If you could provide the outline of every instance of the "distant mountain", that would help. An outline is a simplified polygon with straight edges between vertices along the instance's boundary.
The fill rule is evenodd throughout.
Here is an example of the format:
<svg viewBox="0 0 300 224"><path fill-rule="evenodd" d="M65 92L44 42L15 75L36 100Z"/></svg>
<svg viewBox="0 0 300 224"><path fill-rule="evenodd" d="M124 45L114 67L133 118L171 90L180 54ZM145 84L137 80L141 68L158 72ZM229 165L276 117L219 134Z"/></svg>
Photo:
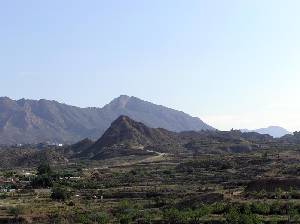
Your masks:
<svg viewBox="0 0 300 224"><path fill-rule="evenodd" d="M146 154L153 153L151 149L152 147L156 147L156 151L162 146L170 145L175 145L178 140L176 138L178 134L161 128L150 128L140 122L135 121L130 118L126 116L121 116L113 122L110 127L98 141L92 146L88 149L83 151L82 155L92 158L99 159L115 156L138 154Z"/></svg>
<svg viewBox="0 0 300 224"><path fill-rule="evenodd" d="M292 133L283 128L278 126L270 126L266 128L262 128L254 130L243 129L240 131L245 132L255 132L261 134L267 134L276 138L279 138L285 135L290 134Z"/></svg>
<svg viewBox="0 0 300 224"><path fill-rule="evenodd" d="M183 112L172 109L159 105L154 104L140 99L135 97L131 97L123 95L113 100L111 103L110 103L102 108L101 110L106 119L110 121L106 128L108 128L111 122L120 116L123 115L129 116L130 118L143 123L148 126L154 128L163 128L172 131L178 132L190 130L200 131L201 130L213 130L215 129L206 124L201 120L199 118L193 117Z"/></svg>
<svg viewBox="0 0 300 224"><path fill-rule="evenodd" d="M141 100L135 97L131 97L122 95L111 102L102 108L81 108L60 103L55 101L43 100L15 100L5 97L0 97L0 144L33 143L45 142L72 143L80 140L86 138L96 139L103 134L113 121L121 115L126 115L137 121L142 122L148 126L154 128L164 128L168 130L177 132L184 131L193 130L197 131L202 130L212 130L214 129L198 118L192 117L182 112Z"/></svg>

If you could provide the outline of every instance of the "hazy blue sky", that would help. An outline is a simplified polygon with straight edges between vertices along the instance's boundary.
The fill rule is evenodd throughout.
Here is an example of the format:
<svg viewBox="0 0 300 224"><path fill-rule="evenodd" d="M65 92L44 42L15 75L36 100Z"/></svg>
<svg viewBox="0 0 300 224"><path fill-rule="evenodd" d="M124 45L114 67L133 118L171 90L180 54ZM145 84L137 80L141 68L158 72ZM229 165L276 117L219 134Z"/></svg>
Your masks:
<svg viewBox="0 0 300 224"><path fill-rule="evenodd" d="M254 128L272 125L280 125L292 130L300 130L300 73L300 0L294 0L105 0L43 0L10 0L0 2L0 95L10 97L14 99L25 98L37 99L42 98L52 99L79 106L101 106L121 94L133 95L143 99L184 111L200 118L219 129L242 128Z"/></svg>

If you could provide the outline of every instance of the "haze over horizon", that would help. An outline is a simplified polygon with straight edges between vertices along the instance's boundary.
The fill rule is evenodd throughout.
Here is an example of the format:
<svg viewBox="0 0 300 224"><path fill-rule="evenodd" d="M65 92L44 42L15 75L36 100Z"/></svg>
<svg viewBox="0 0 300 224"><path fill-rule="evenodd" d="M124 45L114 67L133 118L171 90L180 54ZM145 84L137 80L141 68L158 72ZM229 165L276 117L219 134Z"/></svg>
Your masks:
<svg viewBox="0 0 300 224"><path fill-rule="evenodd" d="M186 112L221 130L238 129L255 129L272 125L282 126L290 131L300 130L300 105L297 98L300 94L299 84L300 80L298 59L300 55L299 2L295 0L281 1L277 0L253 1L249 2L232 0L224 2L191 0L187 1L126 1L108 2L92 0L86 1L32 1L10 1L0 3L0 49L0 73L1 81L0 96L7 96L14 99L38 99L43 98L81 107L95 106L101 107L120 95L124 94Z"/></svg>

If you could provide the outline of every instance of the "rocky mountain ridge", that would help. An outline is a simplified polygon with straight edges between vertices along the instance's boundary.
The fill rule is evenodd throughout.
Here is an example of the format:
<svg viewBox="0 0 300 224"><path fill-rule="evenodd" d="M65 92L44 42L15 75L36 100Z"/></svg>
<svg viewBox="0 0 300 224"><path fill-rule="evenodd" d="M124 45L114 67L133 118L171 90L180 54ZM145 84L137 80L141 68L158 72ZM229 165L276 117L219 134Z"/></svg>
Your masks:
<svg viewBox="0 0 300 224"><path fill-rule="evenodd" d="M214 129L198 118L192 117L182 112L141 100L135 97L131 97L122 95L103 107L104 108L81 108L60 103L56 101L42 100L15 100L5 97L0 97L0 144L19 144L46 142L73 143L85 138L90 138L95 140L104 133L113 121L121 115L126 115L153 128L164 128L168 130L177 132L189 130L212 130Z"/></svg>

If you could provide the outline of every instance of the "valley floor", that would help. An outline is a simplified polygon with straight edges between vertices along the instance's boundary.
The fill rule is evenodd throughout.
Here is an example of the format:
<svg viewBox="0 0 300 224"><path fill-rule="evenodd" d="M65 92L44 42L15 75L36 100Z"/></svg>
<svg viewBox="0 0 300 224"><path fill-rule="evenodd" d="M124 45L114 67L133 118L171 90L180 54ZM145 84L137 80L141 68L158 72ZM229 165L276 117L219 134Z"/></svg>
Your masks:
<svg viewBox="0 0 300 224"><path fill-rule="evenodd" d="M1 170L0 217L0 223L194 223L300 223L300 185L298 177L300 172L300 153L293 150L273 153L267 152L258 152L220 155L206 154L194 156L182 154L173 155L167 154L158 154L154 156L124 157L101 161L75 161L67 165L52 166L50 170L39 168L17 168L12 172L8 170Z"/></svg>

